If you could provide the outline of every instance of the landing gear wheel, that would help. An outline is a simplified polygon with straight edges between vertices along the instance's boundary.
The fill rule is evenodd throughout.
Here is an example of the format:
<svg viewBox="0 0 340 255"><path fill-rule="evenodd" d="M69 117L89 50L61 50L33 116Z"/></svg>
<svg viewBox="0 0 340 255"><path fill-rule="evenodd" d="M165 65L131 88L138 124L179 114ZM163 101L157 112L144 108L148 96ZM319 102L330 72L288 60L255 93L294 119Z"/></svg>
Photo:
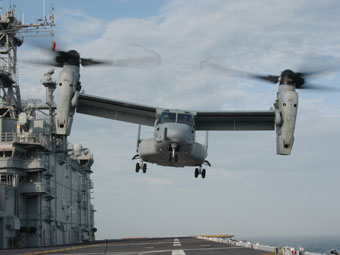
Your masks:
<svg viewBox="0 0 340 255"><path fill-rule="evenodd" d="M147 168L147 164L143 164L143 169L142 167L143 173L146 173Z"/></svg>
<svg viewBox="0 0 340 255"><path fill-rule="evenodd" d="M140 164L138 163L136 163L136 168L135 169L136 173L138 173L140 169Z"/></svg>
<svg viewBox="0 0 340 255"><path fill-rule="evenodd" d="M196 167L194 175L196 179L198 177L199 173L198 167L197 169Z"/></svg>
<svg viewBox="0 0 340 255"><path fill-rule="evenodd" d="M201 175L203 179L205 178L206 174L206 169L203 169Z"/></svg>
<svg viewBox="0 0 340 255"><path fill-rule="evenodd" d="M176 153L174 156L174 162L176 162L177 164L178 159L178 155Z"/></svg>

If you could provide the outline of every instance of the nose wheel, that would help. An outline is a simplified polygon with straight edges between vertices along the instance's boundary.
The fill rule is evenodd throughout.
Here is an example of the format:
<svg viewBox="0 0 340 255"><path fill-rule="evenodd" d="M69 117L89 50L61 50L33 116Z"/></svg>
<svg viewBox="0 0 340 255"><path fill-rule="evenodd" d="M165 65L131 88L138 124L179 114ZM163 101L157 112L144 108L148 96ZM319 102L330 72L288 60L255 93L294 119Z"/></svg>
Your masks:
<svg viewBox="0 0 340 255"><path fill-rule="evenodd" d="M177 163L178 159L178 156L176 152L178 149L178 145L176 143L172 143L171 146L170 151L171 149L171 153L169 153L169 162L173 162Z"/></svg>
<svg viewBox="0 0 340 255"><path fill-rule="evenodd" d="M141 163L136 163L136 168L135 169L136 173L140 172L138 171L142 169L143 173L146 173L147 168L147 164L145 163L143 163L139 164Z"/></svg>
<svg viewBox="0 0 340 255"><path fill-rule="evenodd" d="M201 165L199 168L196 168L194 174L195 178L197 178L200 174L204 180L205 177L206 175L206 169L201 169Z"/></svg>

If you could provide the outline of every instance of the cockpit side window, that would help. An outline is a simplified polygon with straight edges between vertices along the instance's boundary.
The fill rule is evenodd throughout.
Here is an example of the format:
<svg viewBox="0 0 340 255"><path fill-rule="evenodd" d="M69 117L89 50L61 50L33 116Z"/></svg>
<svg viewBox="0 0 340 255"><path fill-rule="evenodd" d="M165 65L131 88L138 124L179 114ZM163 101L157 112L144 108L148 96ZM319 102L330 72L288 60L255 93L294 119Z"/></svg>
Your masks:
<svg viewBox="0 0 340 255"><path fill-rule="evenodd" d="M178 119L177 122L180 123L186 124L190 126L193 126L193 116L190 114L183 114L179 113L178 115Z"/></svg>
<svg viewBox="0 0 340 255"><path fill-rule="evenodd" d="M172 123L176 122L176 113L166 112L162 112L164 113L161 113L158 120L157 125L160 124L170 122L174 122Z"/></svg>

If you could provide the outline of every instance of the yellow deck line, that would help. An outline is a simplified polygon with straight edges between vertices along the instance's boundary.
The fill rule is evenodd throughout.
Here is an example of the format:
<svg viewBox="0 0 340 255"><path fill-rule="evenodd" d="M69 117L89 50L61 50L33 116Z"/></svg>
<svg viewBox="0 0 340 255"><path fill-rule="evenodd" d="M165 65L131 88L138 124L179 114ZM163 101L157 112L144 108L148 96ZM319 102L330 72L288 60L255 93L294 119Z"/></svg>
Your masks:
<svg viewBox="0 0 340 255"><path fill-rule="evenodd" d="M65 248L50 250L39 251L35 252L23 253L23 255L28 255L45 254L57 252L60 252L72 250L88 248L95 247L104 246L107 244L94 244L92 245L80 246Z"/></svg>

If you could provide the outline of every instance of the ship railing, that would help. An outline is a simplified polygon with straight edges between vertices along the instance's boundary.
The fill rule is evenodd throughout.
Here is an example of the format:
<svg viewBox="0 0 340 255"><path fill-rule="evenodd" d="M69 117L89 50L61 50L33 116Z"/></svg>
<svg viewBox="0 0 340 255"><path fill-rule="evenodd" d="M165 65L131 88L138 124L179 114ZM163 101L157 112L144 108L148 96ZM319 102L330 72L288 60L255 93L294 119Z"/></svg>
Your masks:
<svg viewBox="0 0 340 255"><path fill-rule="evenodd" d="M1 142L11 142L15 141L16 133L12 133L4 132L6 133L2 133L1 136Z"/></svg>
<svg viewBox="0 0 340 255"><path fill-rule="evenodd" d="M39 181L34 181L36 182L29 182L23 183L22 187L21 188L21 193L24 194L43 194L48 192L47 190L47 186L43 184Z"/></svg>
<svg viewBox="0 0 340 255"><path fill-rule="evenodd" d="M13 142L25 144L33 144L40 145L44 147L49 147L50 143L48 137L42 134L22 134L22 135L12 132L5 132L1 134L1 142Z"/></svg>
<svg viewBox="0 0 340 255"><path fill-rule="evenodd" d="M92 180L89 180L89 187L90 189L94 189L94 184Z"/></svg>
<svg viewBox="0 0 340 255"><path fill-rule="evenodd" d="M199 236L196 238L203 239L215 242L228 244L234 246L249 248L264 251L268 251L275 254L286 255L321 255L323 254L304 251L302 247L301 249L303 250L295 250L294 248L290 247L280 247L280 248L272 246L264 245L257 243L253 243L246 241L240 241L228 239L227 240L220 238Z"/></svg>

